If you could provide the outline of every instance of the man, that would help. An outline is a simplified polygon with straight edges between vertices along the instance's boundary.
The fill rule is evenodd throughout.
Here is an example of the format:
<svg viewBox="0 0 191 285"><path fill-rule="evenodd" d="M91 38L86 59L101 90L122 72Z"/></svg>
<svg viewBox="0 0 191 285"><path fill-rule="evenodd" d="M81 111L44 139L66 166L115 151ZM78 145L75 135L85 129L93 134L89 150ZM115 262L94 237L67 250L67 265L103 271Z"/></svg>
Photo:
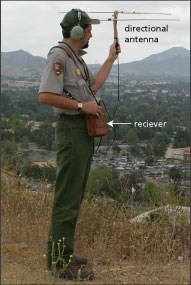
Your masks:
<svg viewBox="0 0 191 285"><path fill-rule="evenodd" d="M62 31L64 39L58 46L52 48L49 53L39 89L39 98L40 102L52 106L58 117L55 136L57 148L57 171L55 187L51 226L50 234L48 242L48 268L56 267L57 268L61 267L63 272L59 276L74 279L78 278L83 279L91 278L93 274L92 270L88 267L86 258L74 257L74 237L76 224L88 177L94 150L94 139L88 136L85 119L85 114L90 114L100 117L103 112L102 108L97 104L93 96L101 87L104 83L110 71L120 49L113 44L110 46L109 55L95 76L90 72L81 56L86 53L82 50L88 47L90 38L92 37L92 24L99 24L100 20L92 19L83 11L74 9L67 13L61 23Z"/></svg>

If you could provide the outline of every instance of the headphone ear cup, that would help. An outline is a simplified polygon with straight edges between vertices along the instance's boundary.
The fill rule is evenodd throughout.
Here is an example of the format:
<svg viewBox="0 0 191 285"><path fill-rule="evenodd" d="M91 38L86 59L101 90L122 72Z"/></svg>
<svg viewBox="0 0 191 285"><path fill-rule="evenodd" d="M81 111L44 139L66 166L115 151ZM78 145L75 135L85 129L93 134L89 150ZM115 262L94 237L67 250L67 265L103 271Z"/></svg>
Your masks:
<svg viewBox="0 0 191 285"><path fill-rule="evenodd" d="M84 31L82 27L78 26L74 26L70 32L70 36L73 40L78 41L82 39L84 35Z"/></svg>

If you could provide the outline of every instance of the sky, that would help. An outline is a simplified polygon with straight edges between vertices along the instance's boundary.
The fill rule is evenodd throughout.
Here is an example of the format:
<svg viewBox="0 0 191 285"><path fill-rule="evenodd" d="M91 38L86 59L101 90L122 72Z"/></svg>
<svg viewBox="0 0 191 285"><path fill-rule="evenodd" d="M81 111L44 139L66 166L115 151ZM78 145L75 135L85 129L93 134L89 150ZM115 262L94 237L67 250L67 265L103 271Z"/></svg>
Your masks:
<svg viewBox="0 0 191 285"><path fill-rule="evenodd" d="M1 51L5 52L23 49L35 56L41 56L46 58L48 52L51 47L57 45L58 41L62 40L62 34L60 24L65 14L59 12L67 12L74 8L81 9L87 12L112 12L107 14L99 13L93 14L89 14L90 17L104 20L111 18L114 10L129 12L171 13L171 15L127 15L119 13L118 20L127 19L129 21L118 21L117 25L121 51L119 58L119 63L125 63L143 59L153 54L159 53L173 47L182 47L190 49L190 1L1 1ZM109 47L113 41L113 21L101 21L100 25L92 25L92 38L90 39L89 48L85 51L89 52L83 57L88 64L101 64L108 57ZM131 33L127 31L128 24L134 27L158 27L162 28L168 26L168 32L141 32L135 31ZM158 39L158 42L149 43L143 42L127 42L126 38L130 37L147 38L152 37ZM179 19L179 21L169 21L166 19ZM138 21L143 18L149 20ZM164 19L162 22L156 19Z"/></svg>

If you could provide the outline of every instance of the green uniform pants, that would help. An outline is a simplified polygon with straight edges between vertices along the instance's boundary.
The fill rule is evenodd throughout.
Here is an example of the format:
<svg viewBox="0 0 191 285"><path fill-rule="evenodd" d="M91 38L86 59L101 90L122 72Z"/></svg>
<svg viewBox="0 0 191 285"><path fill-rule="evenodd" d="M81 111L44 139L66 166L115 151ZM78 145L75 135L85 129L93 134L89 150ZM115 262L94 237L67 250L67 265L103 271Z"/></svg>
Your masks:
<svg viewBox="0 0 191 285"><path fill-rule="evenodd" d="M86 126L85 117L75 116L65 116L60 118L57 124L55 138L56 138L57 152L57 171L55 187L54 198L52 213L52 219L50 235L48 242L48 257L52 256L57 257L61 255L67 263L71 254L72 256L74 249L74 238L76 223L87 182L94 150L94 139L88 136Z"/></svg>

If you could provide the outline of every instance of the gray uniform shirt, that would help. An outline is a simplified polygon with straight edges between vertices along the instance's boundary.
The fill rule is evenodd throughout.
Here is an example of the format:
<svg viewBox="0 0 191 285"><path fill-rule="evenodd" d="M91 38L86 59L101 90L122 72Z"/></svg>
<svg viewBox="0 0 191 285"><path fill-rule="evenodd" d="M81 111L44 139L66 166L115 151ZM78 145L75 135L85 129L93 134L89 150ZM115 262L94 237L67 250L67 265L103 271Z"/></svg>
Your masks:
<svg viewBox="0 0 191 285"><path fill-rule="evenodd" d="M86 79L86 74L84 69L84 65L82 64L82 60L81 56L87 53L82 50L79 56L74 56L70 49L63 43L58 45L63 46L68 49L80 70L78 70L74 62L66 53L63 49L59 48L55 48L51 49L48 55L45 68L42 75L39 89L39 93L44 92L54 93L56 97L58 95L67 97L66 92L62 90L64 89L68 92L79 101L93 101L94 99L92 94L88 86L93 84L95 81L93 74L88 69L89 79L89 83ZM72 115L79 114L81 111L61 109L53 107L54 112L57 114L67 114ZM79 60L77 60L76 57L78 57Z"/></svg>

